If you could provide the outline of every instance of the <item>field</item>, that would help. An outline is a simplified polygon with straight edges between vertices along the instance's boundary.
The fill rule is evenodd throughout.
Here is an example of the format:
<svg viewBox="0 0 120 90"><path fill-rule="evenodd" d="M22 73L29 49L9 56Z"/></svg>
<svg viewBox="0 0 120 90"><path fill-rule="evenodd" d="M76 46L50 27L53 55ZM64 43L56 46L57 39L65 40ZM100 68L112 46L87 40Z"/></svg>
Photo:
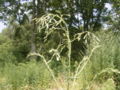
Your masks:
<svg viewBox="0 0 120 90"><path fill-rule="evenodd" d="M120 52L119 39L117 36L110 32L103 31L95 34L99 39L99 47L98 47L94 50L90 50L90 54L87 55L89 56L84 56L80 62L76 62L73 67L73 65L71 65L71 70L69 76L69 71L65 64L65 62L67 66L68 61L66 61L66 57L60 58L62 59L58 61L54 60L51 64L47 64L43 61L41 60L37 61L31 60L33 61L29 61L18 63L14 60L14 55L12 55L9 51L10 47L6 47L5 45L1 46L0 45L0 52L2 52L0 59L1 60L5 60L4 62L0 61L0 90L74 90L72 89L79 90L119 90L120 86L120 65L119 67L120 61ZM1 51L2 50L4 50L4 52ZM79 55L78 58L80 57Z"/></svg>

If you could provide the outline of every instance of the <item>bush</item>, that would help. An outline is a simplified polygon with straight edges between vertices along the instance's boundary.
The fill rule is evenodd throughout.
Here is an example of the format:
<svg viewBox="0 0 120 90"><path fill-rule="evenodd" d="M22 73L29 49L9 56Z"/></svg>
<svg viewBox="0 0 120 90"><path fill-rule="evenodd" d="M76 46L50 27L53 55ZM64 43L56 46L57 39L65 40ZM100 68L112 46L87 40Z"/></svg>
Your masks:
<svg viewBox="0 0 120 90"><path fill-rule="evenodd" d="M16 58L13 53L13 48L14 50L12 43L12 41L5 36L0 35L0 65L1 67L5 65L5 63L11 62L15 62Z"/></svg>
<svg viewBox="0 0 120 90"><path fill-rule="evenodd" d="M40 88L44 89L48 87L51 79L51 77L48 71L45 67L44 64L40 63L37 63L32 61L25 64L26 63L19 63L17 66L13 64L6 64L6 67L5 65L4 70L2 74L2 77L6 79L7 80L3 83L5 84L1 86L2 90L6 90L5 87L9 85L11 86L12 90L24 90L25 88L29 88L27 89L31 88L36 89L34 88L39 89L37 88L41 89Z"/></svg>

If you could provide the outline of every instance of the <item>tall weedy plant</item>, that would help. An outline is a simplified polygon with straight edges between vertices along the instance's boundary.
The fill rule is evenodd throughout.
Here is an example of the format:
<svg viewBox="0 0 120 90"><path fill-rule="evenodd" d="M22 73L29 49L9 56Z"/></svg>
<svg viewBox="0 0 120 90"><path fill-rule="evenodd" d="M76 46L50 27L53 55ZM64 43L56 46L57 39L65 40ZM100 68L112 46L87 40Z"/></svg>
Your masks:
<svg viewBox="0 0 120 90"><path fill-rule="evenodd" d="M68 61L68 68L67 66L68 72L69 77L68 75L69 78L71 75L71 42L72 44L70 37L68 26L64 19L63 18L64 15L52 14L46 14L48 15L44 15L40 18L35 19L38 25L38 31L40 32L44 31L45 34L44 41L47 41L47 39L51 34L55 32L59 32L60 38L62 37L62 39L59 43L56 49L55 48L51 48L49 51L49 53L53 53L50 59L48 61L46 57L46 56L39 53L40 54L36 53L30 54L32 55L36 55L41 57L49 71L50 71L51 75L53 78L58 87L60 87L60 85L58 84L52 69L50 68L49 63L52 62L52 61L55 56L58 61L59 61L61 56L60 55L60 54L65 47L69 48L68 49L68 55L67 53ZM69 88L69 84L70 80L68 77L68 86ZM63 42L65 43L62 43Z"/></svg>
<svg viewBox="0 0 120 90"><path fill-rule="evenodd" d="M53 35L57 33L57 37L55 38L59 38L58 43L57 42L56 47L52 47L46 52L50 54L48 58L48 55L46 54L41 52L41 51L37 53L32 53L28 56L33 55L35 55L41 57L41 58L45 64L50 73L58 88L63 88L65 90L71 90L75 89L75 86L76 80L80 74L85 68L90 60L91 56L92 56L94 51L98 48L100 47L99 42L99 40L93 33L85 31L85 32L78 33L74 34L73 38L70 37L70 33L69 30L68 25L65 20L64 17L65 16L69 17L69 15L65 15L58 13L60 14L54 14L48 13L50 14L43 15L42 17L34 19L36 22L38 26L38 29L39 33L43 33L44 31L44 38L43 36L44 43L48 43L46 42L51 40L50 39L52 36ZM67 83L66 87L61 87L57 80L57 77L56 77L53 69L51 68L50 63L53 62L53 61L55 57L57 61L63 60L61 55L62 51L66 48L67 48L67 56L66 66L67 73L66 80L67 78L66 83ZM76 40L80 41L81 39L82 38L84 39L84 42L87 46L89 52L87 53L86 54L83 58L78 64L75 68L75 72L72 72L71 69L72 68L71 63L71 59L72 45L75 40ZM83 36L84 33L84 37L81 36Z"/></svg>

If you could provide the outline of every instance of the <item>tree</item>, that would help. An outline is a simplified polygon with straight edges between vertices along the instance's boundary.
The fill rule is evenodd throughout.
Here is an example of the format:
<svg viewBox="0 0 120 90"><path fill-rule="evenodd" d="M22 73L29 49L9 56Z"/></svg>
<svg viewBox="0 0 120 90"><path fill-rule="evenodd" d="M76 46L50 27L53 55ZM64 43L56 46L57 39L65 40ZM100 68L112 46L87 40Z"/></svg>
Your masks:
<svg viewBox="0 0 120 90"><path fill-rule="evenodd" d="M67 14L70 16L68 17L63 17L69 26L68 29L69 27L71 38L75 37L73 35L76 33L87 31L96 31L100 30L100 29L104 23L103 23L106 16L104 15L107 13L108 13L105 7L106 2L107 3L110 3L115 5L115 1L105 0L66 0L62 1L64 0L34 0L31 2L22 4L20 1L21 0L8 0L4 1L2 0L1 3L1 10L2 18L0 19L7 20L7 23L11 29L10 31L13 32L12 30L14 30L14 40L21 39L22 41L23 37L25 39L26 37L29 38L29 43L31 47L29 50L29 52L34 53L32 52L37 52L38 45L39 47L43 47L37 44L40 43L39 40L41 40L41 45L43 43L42 38L44 37L44 33L40 35L39 34L37 31L37 29L38 25L37 25L35 20L32 19L34 19L42 16L46 13L60 14ZM84 48L78 45L80 44L84 46L83 44L75 41L76 45L81 49L83 49ZM7 9L4 3L9 3L8 7ZM73 45L73 49L76 50L75 48ZM25 34L22 33L27 33L27 35ZM115 9L117 6L114 9L115 12ZM116 23L115 25L117 25ZM84 38L84 35L83 36ZM27 42L27 39L26 40Z"/></svg>

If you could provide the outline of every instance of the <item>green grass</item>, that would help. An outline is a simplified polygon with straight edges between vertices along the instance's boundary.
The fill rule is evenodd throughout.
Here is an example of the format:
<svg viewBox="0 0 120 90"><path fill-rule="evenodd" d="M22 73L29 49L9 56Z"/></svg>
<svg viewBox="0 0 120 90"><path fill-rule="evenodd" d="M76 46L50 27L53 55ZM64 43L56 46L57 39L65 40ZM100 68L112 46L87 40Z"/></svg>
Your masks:
<svg viewBox="0 0 120 90"><path fill-rule="evenodd" d="M35 90L36 90L35 88L44 89L48 87L49 87L49 83L51 79L51 77L48 71L44 65L45 64L37 63L32 61L25 64L26 63L19 63L18 65L10 64L12 63L6 64L6 65L3 69L3 71L1 71L0 76L1 76L0 79L0 90L25 90L21 88L33 88ZM9 89L7 88L8 86L9 88Z"/></svg>
<svg viewBox="0 0 120 90"><path fill-rule="evenodd" d="M76 80L74 89L71 87L72 85L72 81L70 82L70 90L113 90L120 90L120 74L118 74L120 70L120 50L119 41L118 37L114 36L113 33L109 32L100 32L95 34L98 36L100 40L99 45L100 43L100 47L95 50L89 61L81 73L77 76L77 80ZM34 61L30 61L22 63L13 63L11 59L11 62L7 62L7 59L4 64L3 66L1 62L0 71L0 90L53 90L53 89L57 90L59 87L57 87L54 81L53 81L50 73L43 62L39 61L40 62ZM59 86L65 89L62 90L66 90L67 84L67 80L65 79L69 77L65 76L67 75L64 69L65 69L62 65L58 65L61 63L56 64L56 61L55 64L57 65L51 65L55 72L57 83L62 86ZM3 52L0 57L2 57L1 60L5 60L5 58L9 59L10 57L14 57L7 51ZM2 54L4 55L6 56L2 56ZM64 59L61 61L65 61Z"/></svg>

